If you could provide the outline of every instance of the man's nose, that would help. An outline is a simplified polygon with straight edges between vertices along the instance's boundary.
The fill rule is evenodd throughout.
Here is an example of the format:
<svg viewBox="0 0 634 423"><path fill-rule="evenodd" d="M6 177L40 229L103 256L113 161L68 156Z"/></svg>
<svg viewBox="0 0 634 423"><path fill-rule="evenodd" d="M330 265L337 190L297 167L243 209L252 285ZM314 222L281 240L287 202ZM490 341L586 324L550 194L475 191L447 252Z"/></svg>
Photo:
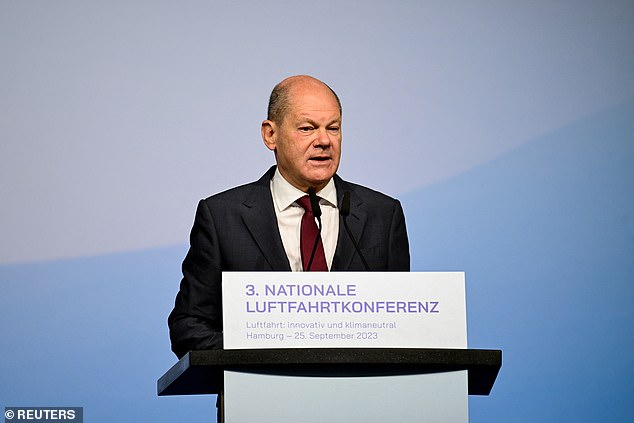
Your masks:
<svg viewBox="0 0 634 423"><path fill-rule="evenodd" d="M314 146L319 147L325 148L329 147L332 143L331 136L328 132L326 128L321 128L317 131L316 136L314 142Z"/></svg>

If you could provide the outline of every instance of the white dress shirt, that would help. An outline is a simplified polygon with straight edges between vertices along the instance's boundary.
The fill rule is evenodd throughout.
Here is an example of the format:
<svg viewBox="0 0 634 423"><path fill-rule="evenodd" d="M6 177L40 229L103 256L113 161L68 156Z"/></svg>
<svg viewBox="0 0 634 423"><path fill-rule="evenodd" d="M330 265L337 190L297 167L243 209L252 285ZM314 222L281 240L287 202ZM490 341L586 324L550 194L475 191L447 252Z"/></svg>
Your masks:
<svg viewBox="0 0 634 423"><path fill-rule="evenodd" d="M270 184L278 226L283 244L292 271L303 271L300 248L301 220L305 210L296 203L297 199L307 194L293 186L283 177L277 168ZM331 269L338 238L339 224L339 215L337 205L337 196L334 182L332 178L325 187L316 194L321 198L319 202L322 213L321 219L322 223L322 229L321 234L327 266Z"/></svg>

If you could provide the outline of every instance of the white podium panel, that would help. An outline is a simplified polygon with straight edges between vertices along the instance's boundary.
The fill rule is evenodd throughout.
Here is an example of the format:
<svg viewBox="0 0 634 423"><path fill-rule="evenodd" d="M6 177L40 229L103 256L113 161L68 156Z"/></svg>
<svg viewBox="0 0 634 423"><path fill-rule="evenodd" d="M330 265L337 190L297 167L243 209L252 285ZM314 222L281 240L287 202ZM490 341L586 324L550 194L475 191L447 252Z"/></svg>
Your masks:
<svg viewBox="0 0 634 423"><path fill-rule="evenodd" d="M299 348L467 348L465 286L465 277L463 272L223 272L223 301L224 349Z"/></svg>
<svg viewBox="0 0 634 423"><path fill-rule="evenodd" d="M405 375L354 377L334 377L288 376L224 371L224 399L225 423L253 422L266 423L294 422L311 423L374 423L397 422L468 423L467 370L449 372Z"/></svg>
<svg viewBox="0 0 634 423"><path fill-rule="evenodd" d="M465 285L464 272L227 272L223 276L223 302L224 348L228 351L311 349L435 349L467 349ZM426 372L400 372L387 366L385 371L379 368L381 361L366 360L364 372L353 366L333 372L314 364L314 360L308 360L298 368L290 363L279 371L252 371L237 367L224 369L224 418L227 423L254 422L350 423L389 422L417 422L468 423L468 385L467 370L443 371L432 368Z"/></svg>

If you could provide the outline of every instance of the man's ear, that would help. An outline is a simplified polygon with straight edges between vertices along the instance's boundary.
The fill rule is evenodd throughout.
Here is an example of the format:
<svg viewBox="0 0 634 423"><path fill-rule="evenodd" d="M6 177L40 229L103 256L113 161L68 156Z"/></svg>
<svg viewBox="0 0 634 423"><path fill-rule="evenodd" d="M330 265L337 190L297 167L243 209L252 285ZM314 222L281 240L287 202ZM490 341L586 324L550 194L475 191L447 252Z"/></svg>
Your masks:
<svg viewBox="0 0 634 423"><path fill-rule="evenodd" d="M276 142L277 128L275 122L268 120L263 120L261 129L263 141L267 148L272 151L275 151L276 147Z"/></svg>

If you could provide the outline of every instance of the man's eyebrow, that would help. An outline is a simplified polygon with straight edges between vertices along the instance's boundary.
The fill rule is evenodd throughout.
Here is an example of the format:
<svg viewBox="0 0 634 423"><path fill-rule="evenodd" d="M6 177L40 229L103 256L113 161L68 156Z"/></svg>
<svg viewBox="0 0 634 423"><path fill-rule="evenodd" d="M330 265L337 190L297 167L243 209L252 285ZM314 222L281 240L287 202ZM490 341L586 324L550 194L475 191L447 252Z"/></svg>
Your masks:
<svg viewBox="0 0 634 423"><path fill-rule="evenodd" d="M312 119L312 118L304 116L302 118L300 115L300 125L303 124L310 124L311 126L318 127L321 125ZM341 118L338 117L326 123L324 126L329 126L335 124L341 125Z"/></svg>

